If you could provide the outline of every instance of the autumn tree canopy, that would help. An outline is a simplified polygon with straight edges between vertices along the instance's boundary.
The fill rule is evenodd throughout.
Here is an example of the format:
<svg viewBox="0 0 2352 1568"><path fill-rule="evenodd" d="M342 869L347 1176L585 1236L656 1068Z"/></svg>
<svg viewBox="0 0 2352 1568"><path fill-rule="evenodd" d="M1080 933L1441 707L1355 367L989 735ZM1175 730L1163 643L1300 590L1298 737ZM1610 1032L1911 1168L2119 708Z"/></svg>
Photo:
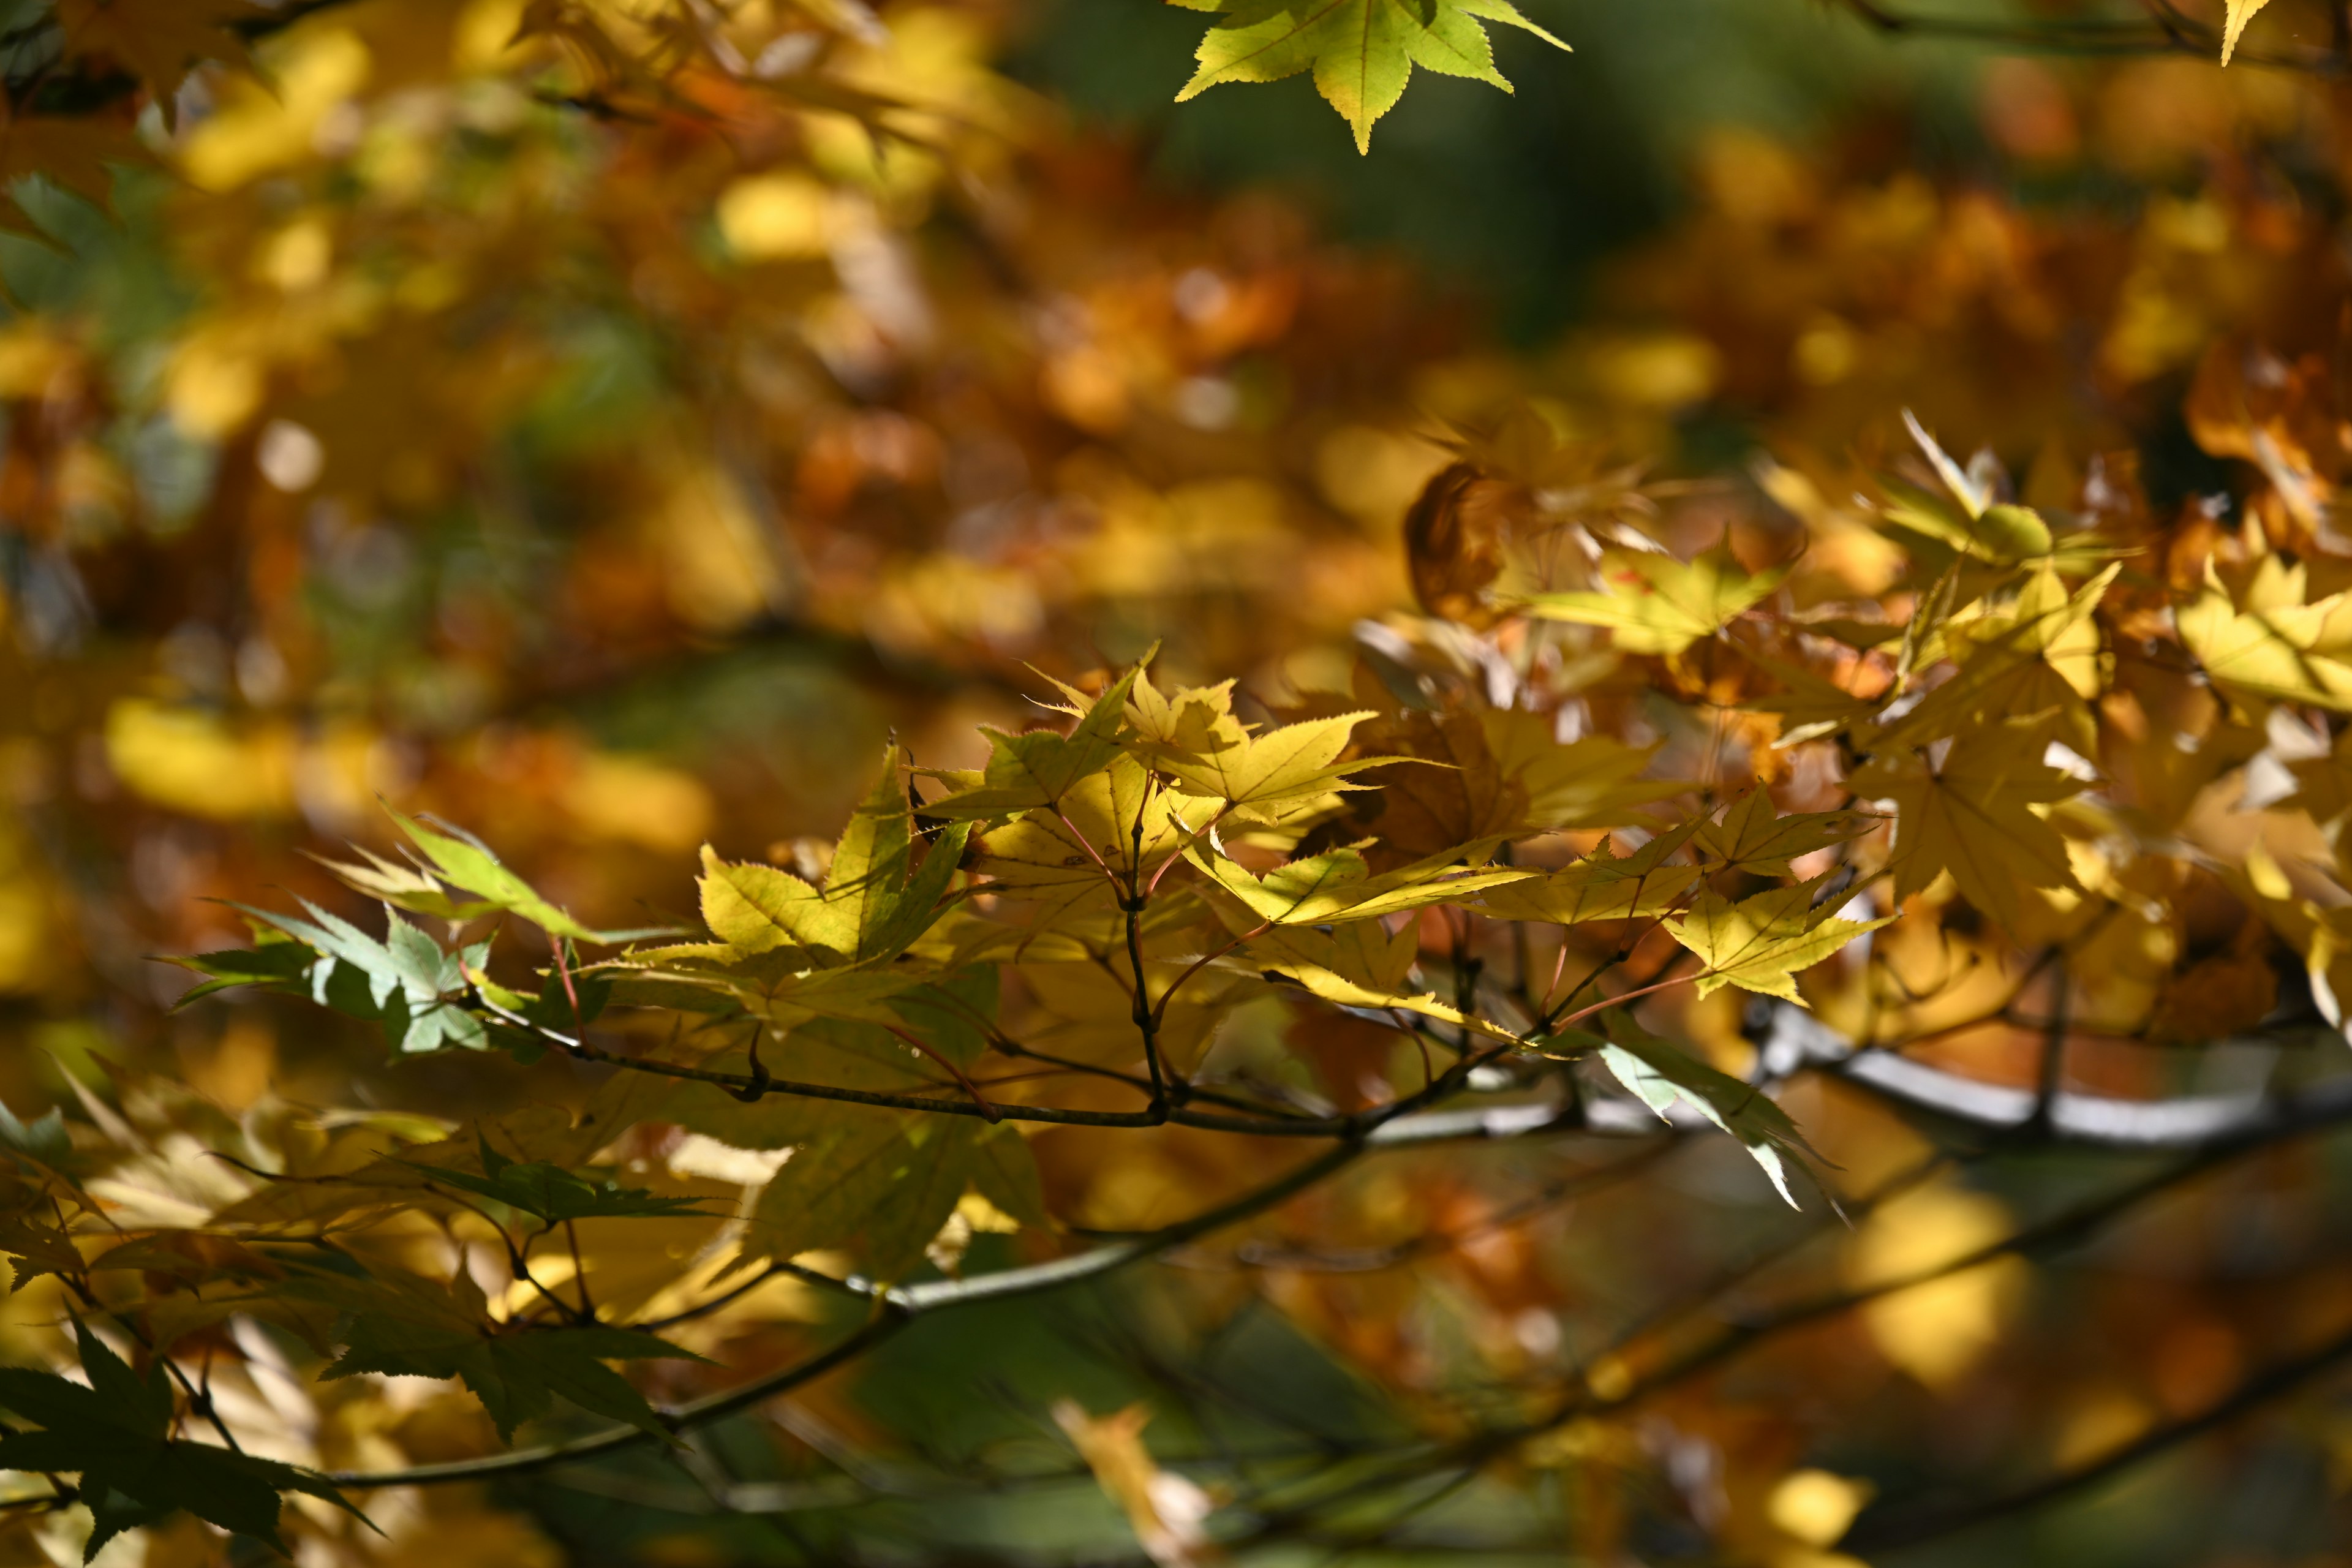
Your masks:
<svg viewBox="0 0 2352 1568"><path fill-rule="evenodd" d="M0 25L0 1552L28 1565L1393 1562L2334 1563L2347 1539L2346 1124L2352 1123L2352 547L2335 504L2352 461L2348 13L2321 1L1185 0L14 0Z"/></svg>

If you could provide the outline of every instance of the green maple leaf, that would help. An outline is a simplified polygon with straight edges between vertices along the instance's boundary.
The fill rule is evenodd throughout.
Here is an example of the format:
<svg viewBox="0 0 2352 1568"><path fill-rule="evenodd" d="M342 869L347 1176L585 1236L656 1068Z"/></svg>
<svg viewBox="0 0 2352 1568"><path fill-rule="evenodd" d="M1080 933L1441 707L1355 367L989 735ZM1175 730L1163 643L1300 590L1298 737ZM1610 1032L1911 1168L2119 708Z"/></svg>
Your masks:
<svg viewBox="0 0 2352 1568"><path fill-rule="evenodd" d="M1368 153L1371 126L1401 98L1414 67L1481 80L1510 92L1511 85L1496 69L1485 22L1499 22L1524 29L1565 50L1569 46L1524 16L1509 0L1175 0L1192 8L1225 12L1195 51L1200 68L1177 96L1180 102L1223 82L1269 82L1312 70L1318 91L1352 127L1360 153Z"/></svg>
<svg viewBox="0 0 2352 1568"><path fill-rule="evenodd" d="M308 989L315 1002L381 1025L390 1044L404 1055L452 1047L481 1049L488 1043L480 1019L459 1005L470 970L478 971L488 953L487 942L446 952L430 936L387 908L387 935L380 941L307 900L299 900L310 918L307 920L236 905L252 921L275 929L279 941L265 936L248 954L214 953L178 962L214 978L190 994L196 996L234 984L257 984L268 989Z"/></svg>
<svg viewBox="0 0 2352 1568"><path fill-rule="evenodd" d="M456 1186L549 1222L615 1217L651 1217L701 1214L690 1197L661 1196L641 1189L623 1187L610 1182L593 1182L548 1162L517 1162L502 1155L478 1133L482 1174L398 1161L444 1184Z"/></svg>
<svg viewBox="0 0 2352 1568"><path fill-rule="evenodd" d="M1624 1088L1663 1117L1676 1100L1685 1102L1714 1125L1731 1134L1759 1164L1785 1201L1797 1207L1788 1179L1789 1163L1811 1152L1788 1114L1759 1089L1694 1058L1677 1047L1644 1030L1625 1010L1612 1008L1601 1016L1599 1055Z"/></svg>
<svg viewBox="0 0 2352 1568"><path fill-rule="evenodd" d="M117 1535L183 1510L285 1552L277 1527L282 1491L301 1491L358 1512L326 1481L296 1467L170 1436L175 1407L169 1380L159 1367L142 1377L77 1320L75 1329L87 1385L47 1372L0 1367L0 1405L40 1426L0 1435L0 1469L79 1476L79 1499L90 1509L95 1526L84 1551L87 1563Z"/></svg>
<svg viewBox="0 0 2352 1568"><path fill-rule="evenodd" d="M849 1248L874 1277L888 1282L909 1274L977 1175L982 1141L996 1142L1004 1134L974 1120L912 1117L840 1107L811 1142L800 1146L758 1198L751 1219L751 1245L779 1258L824 1248ZM1027 1151L1016 1133L1004 1150L1025 1163Z"/></svg>
<svg viewBox="0 0 2352 1568"><path fill-rule="evenodd" d="M429 827L421 821L393 812L395 820L439 879L482 900L483 904L452 906L465 909L493 908L507 910L554 935L586 943L607 945L667 931L641 930L599 931L585 926L544 898L505 865L479 840L444 822Z"/></svg>
<svg viewBox="0 0 2352 1568"><path fill-rule="evenodd" d="M364 1373L459 1380L478 1397L506 1441L520 1425L550 1413L555 1397L664 1438L670 1435L656 1411L607 1361L662 1358L705 1359L649 1333L603 1324L539 1327L490 1321L480 1289L462 1268L446 1290L416 1276L352 1279L321 1275L287 1282L284 1292L338 1308L349 1316L339 1335L344 1352L320 1375L333 1380Z"/></svg>

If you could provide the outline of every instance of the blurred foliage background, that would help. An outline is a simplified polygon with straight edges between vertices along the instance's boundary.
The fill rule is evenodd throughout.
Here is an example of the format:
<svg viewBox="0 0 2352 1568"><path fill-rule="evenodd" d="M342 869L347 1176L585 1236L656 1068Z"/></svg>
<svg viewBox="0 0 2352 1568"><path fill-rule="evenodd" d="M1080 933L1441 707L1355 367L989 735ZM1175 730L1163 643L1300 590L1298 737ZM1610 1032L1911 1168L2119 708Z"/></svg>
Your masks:
<svg viewBox="0 0 2352 1568"><path fill-rule="evenodd" d="M376 1043L263 1000L165 1011L188 977L150 960L238 940L222 900L352 899L302 856L387 840L378 799L465 823L584 917L612 925L689 905L695 847L782 860L836 829L892 731L928 766L973 766L977 721L1020 727L1039 670L1078 679L1162 642L1164 668L1273 703L1347 682L1360 646L1419 634L1400 529L1448 433L1533 405L1604 488L1631 465L1689 489L1685 532L1826 514L1915 412L1958 452L1990 447L2034 495L2107 478L2168 517L2276 479L2247 423L2183 417L2193 374L2217 344L2254 345L2336 378L2347 249L2345 100L2336 80L2175 53L2095 58L1885 33L1807 0L1528 0L1577 53L1500 39L1516 94L1419 80L1365 159L1303 79L1171 103L1202 19L1139 0L732 5L661 84L597 54L592 26L509 49L524 8L506 0L356 0L269 19L252 46L276 86L212 70L46 145L20 122L5 154L19 219L0 239L0 1097L22 1117L96 1089L98 1057L163 1068L235 1113L270 1093L435 1109L572 1092L560 1061L524 1082L450 1058L386 1064ZM664 1462L422 1497L353 1550L391 1563L1115 1561L1134 1542L1045 1418L1051 1399L1152 1404L1163 1455L1288 1444L1339 1467L1404 1432L1397 1408L1569 1358L1800 1226L1707 1160L1514 1218L1513 1195L1563 1184L1558 1160L1523 1152L1403 1167L1347 1201L1381 1233L1474 1238L1385 1273L1186 1267L924 1330L802 1404L785 1440L734 1430L730 1461L794 1510L723 1515ZM1830 1564L1861 1474L1914 1479L2093 1454L2231 1386L2285 1317L2343 1283L2343 1151L2321 1144L2261 1160L2058 1268L2004 1262L1790 1336L1715 1378L1445 1497L1393 1557ZM2104 1489L1899 1560L2137 1565L2341 1563L2352 1421L2341 1404L2168 1455ZM1952 1254L2083 1176L2052 1154L1832 1241L1824 1277ZM1223 1178L1177 1137L1130 1152L1039 1138L1049 1176L1101 1189L1106 1225ZM1900 1122L1823 1090L1804 1113L1864 1175L1918 1157ZM1595 1466L1662 1489L1622 1519L1571 1495ZM941 1483L978 1457L1063 1470L1015 1493ZM2325 37L2326 8L2280 0L2249 37ZM2138 10L2064 4L1954 9L2001 20ZM412 1458L439 1451L429 1401L393 1436Z"/></svg>

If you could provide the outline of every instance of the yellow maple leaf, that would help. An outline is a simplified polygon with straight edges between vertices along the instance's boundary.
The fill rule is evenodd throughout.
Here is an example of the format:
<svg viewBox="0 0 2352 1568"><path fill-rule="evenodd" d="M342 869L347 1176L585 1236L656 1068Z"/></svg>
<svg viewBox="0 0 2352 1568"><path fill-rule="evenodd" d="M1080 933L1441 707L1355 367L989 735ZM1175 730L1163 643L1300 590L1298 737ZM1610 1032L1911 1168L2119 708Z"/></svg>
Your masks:
<svg viewBox="0 0 2352 1568"><path fill-rule="evenodd" d="M1897 899L1917 891L1948 870L1969 903L2011 927L2021 919L2026 888L2079 889L2061 835L2031 808L2061 801L2081 791L2082 784L2042 761L2043 743L2032 727L1988 725L1919 751L1880 753L1849 777L1849 785L1859 799L1892 799L1898 808L1892 865Z"/></svg>
<svg viewBox="0 0 2352 1568"><path fill-rule="evenodd" d="M752 955L793 949L806 956L810 968L886 961L906 949L930 923L960 857L970 826L959 824L946 829L916 868L908 799L900 790L901 753L892 745L879 778L844 829L821 889L772 865L724 862L706 845L699 885L705 921L731 954Z"/></svg>
<svg viewBox="0 0 2352 1568"><path fill-rule="evenodd" d="M1703 868L1690 864L1666 864L1667 857L1691 840L1700 825L1695 820L1649 841L1630 857L1616 857L1606 840L1591 856L1561 869L1485 889L1470 912L1495 919L1562 924L1654 916L1673 908L1698 880Z"/></svg>
<svg viewBox="0 0 2352 1568"><path fill-rule="evenodd" d="M1216 804L1153 788L1143 764L1123 754L1104 770L1081 781L1064 796L1056 809L1034 809L978 838L972 868L988 891L1040 904L1032 913L1030 935L1041 934L1072 916L1097 908L1111 897L1110 873L1125 880L1139 875L1147 880L1180 848L1184 836L1180 822L1200 820L1213 813Z"/></svg>
<svg viewBox="0 0 2352 1568"><path fill-rule="evenodd" d="M1677 941L1707 966L1696 980L1701 996L1727 984L1805 1005L1794 984L1794 974L1829 957L1854 938L1888 923L1892 917L1859 922L1838 918L1836 900L1814 909L1811 904L1820 887L1819 879L1758 894L1737 903L1710 892L1700 892L1687 914L1664 922Z"/></svg>
<svg viewBox="0 0 2352 1568"><path fill-rule="evenodd" d="M2094 612L2121 569L2112 564L2070 595L2054 564L2043 563L2029 576L2013 603L2003 609L1948 625L1943 643L1947 656L1959 661L1959 670L1876 735L1874 745L1906 747L1956 731L1973 720L2058 710L2073 720L2078 751L2095 746L2087 704L2102 689L2100 635Z"/></svg>
<svg viewBox="0 0 2352 1568"><path fill-rule="evenodd" d="M1360 787L1346 781L1353 773L1406 759L1373 757L1338 762L1356 726L1372 714L1360 711L1283 726L1255 735L1217 730L1200 751L1160 750L1154 764L1190 794L1224 802L1228 808L1263 808Z"/></svg>
<svg viewBox="0 0 2352 1568"><path fill-rule="evenodd" d="M2224 32L2221 62L2225 67L2230 64L2246 26L2267 4L2269 0L2227 0Z"/></svg>
<svg viewBox="0 0 2352 1568"><path fill-rule="evenodd" d="M1610 628L1616 647L1630 653L1671 655L1713 634L1773 591L1791 569L1786 563L1750 575L1733 554L1726 541L1685 563L1670 555L1643 552L1612 553L1607 571L1620 591L1609 593L1561 593L1535 595L1527 607L1538 617Z"/></svg>
<svg viewBox="0 0 2352 1568"><path fill-rule="evenodd" d="M1731 805L1720 823L1701 821L1691 840L1704 858L1768 876L1790 876L1792 859L1869 832L1875 819L1864 813L1847 811L1777 815L1769 792L1759 787Z"/></svg>
<svg viewBox="0 0 2352 1568"><path fill-rule="evenodd" d="M1129 689L1143 675L1139 664L1085 709L1068 736L1043 731L1013 735L983 728L992 748L992 756L982 773L945 772L931 773L959 786L953 793L924 806L927 814L959 820L1008 816L1034 806L1055 806L1083 780L1107 767L1118 753L1118 742ZM1065 691L1082 700L1083 695L1065 687Z"/></svg>
<svg viewBox="0 0 2352 1568"><path fill-rule="evenodd" d="M1343 919L1356 921L1463 900L1470 894L1534 877L1535 872L1508 868L1455 872L1450 868L1493 852L1493 841L1461 846L1385 873L1372 875L1359 847L1341 847L1278 867L1260 879L1235 862L1196 841L1185 848L1186 858L1268 923L1312 925Z"/></svg>
<svg viewBox="0 0 2352 1568"><path fill-rule="evenodd" d="M1507 1030L1440 1001L1433 991L1412 989L1410 973L1419 951L1418 931L1411 921L1391 933L1380 920L1359 920L1330 926L1278 925L1248 942L1242 960L1255 973L1286 976L1322 1000L1340 1006L1412 1013L1513 1044L1526 1043Z"/></svg>
<svg viewBox="0 0 2352 1568"><path fill-rule="evenodd" d="M2176 616L2180 637L2216 686L2235 696L2304 703L2352 712L2352 595L2337 594L2307 603L2305 567L2266 555L2239 594L2233 596L2209 563L2206 585L2200 597Z"/></svg>

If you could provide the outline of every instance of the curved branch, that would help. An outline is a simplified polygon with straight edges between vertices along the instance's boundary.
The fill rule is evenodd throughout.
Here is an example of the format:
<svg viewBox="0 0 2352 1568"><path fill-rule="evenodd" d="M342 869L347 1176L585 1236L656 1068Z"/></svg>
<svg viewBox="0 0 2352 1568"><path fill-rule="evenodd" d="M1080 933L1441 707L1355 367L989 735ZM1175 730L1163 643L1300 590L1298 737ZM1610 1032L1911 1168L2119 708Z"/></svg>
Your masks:
<svg viewBox="0 0 2352 1568"><path fill-rule="evenodd" d="M1558 1108L1541 1105L1395 1117L1361 1125L1352 1137L1240 1198L1134 1241L1099 1247L1079 1255L999 1273L893 1288L835 1280L841 1287L870 1297L877 1314L845 1338L814 1356L740 1386L661 1413L662 1426L671 1434L708 1424L821 1377L900 1332L919 1318L976 1303L1034 1294L1095 1279L1272 1208L1370 1152L1438 1142L1520 1137L1558 1127ZM463 1482L518 1475L591 1458L655 1440L651 1433L625 1426L570 1441L479 1458L383 1471L327 1473L330 1485L352 1489ZM1449 1094L1459 1085L1442 1079L1436 1088Z"/></svg>
<svg viewBox="0 0 2352 1568"><path fill-rule="evenodd" d="M2046 1098L2036 1090L1990 1084L1929 1066L1889 1050L1858 1049L1801 1008L1777 1004L1760 1042L1759 1068L1767 1079L1780 1079L1811 1066L1881 1097L1944 1119L2007 1133L2037 1129L2050 1140L2144 1152L2195 1150L2252 1136L2284 1134L2352 1116L2352 1076L2326 1079L2286 1097L2260 1094L2186 1096L2145 1102L2052 1088Z"/></svg>

